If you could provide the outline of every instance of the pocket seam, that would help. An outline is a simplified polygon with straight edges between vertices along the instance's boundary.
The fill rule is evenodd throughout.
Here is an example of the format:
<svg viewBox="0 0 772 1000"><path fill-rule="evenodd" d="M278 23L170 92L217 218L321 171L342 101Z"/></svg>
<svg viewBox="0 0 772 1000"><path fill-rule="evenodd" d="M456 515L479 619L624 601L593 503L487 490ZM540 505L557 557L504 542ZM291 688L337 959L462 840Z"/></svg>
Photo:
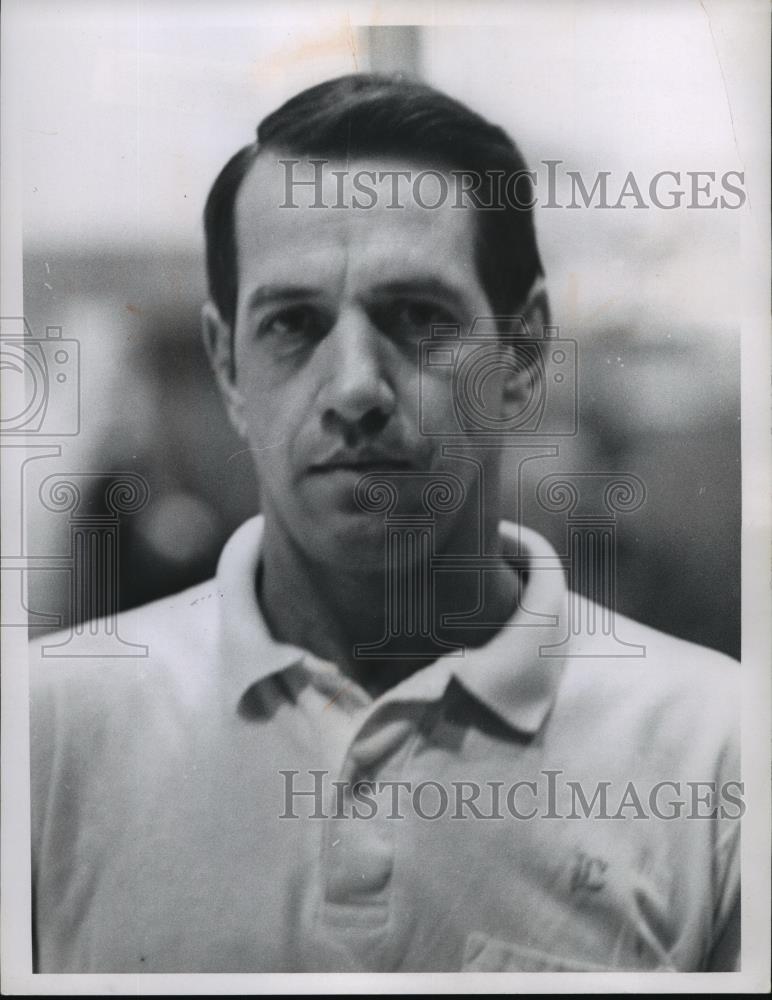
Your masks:
<svg viewBox="0 0 772 1000"><path fill-rule="evenodd" d="M571 958L565 959L556 955L489 935L476 930L467 936L462 962L462 971L499 971L544 972L555 971L578 972L607 972L614 970L608 966L598 965ZM478 964L487 952L495 953L506 960L502 969L502 962L497 962L495 970ZM513 959L516 964L512 965Z"/></svg>

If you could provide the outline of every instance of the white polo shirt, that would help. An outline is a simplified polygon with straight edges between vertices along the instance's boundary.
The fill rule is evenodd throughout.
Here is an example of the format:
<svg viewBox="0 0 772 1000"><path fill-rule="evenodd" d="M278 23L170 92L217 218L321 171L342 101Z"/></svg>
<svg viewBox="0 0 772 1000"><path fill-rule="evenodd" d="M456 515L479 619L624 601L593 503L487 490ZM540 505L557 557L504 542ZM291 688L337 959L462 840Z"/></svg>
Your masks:
<svg viewBox="0 0 772 1000"><path fill-rule="evenodd" d="M645 656L591 656L591 639L570 626L569 601L585 615L589 605L567 592L554 550L534 532L504 522L501 533L529 556L528 582L514 617L481 648L442 657L374 700L334 665L271 638L256 601L255 580L263 521L258 516L244 524L228 542L213 580L119 617L119 635L150 647L146 659L50 659L32 646L33 884L37 972L185 972L659 970L732 969L739 950L739 677L735 661L617 616L616 633Z"/></svg>

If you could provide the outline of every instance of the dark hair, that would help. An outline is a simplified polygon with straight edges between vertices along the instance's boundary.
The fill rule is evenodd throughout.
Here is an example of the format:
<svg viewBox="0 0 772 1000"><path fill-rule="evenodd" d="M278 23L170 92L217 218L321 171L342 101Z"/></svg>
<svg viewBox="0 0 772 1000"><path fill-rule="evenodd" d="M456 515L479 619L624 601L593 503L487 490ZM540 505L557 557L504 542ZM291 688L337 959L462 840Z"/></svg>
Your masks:
<svg viewBox="0 0 772 1000"><path fill-rule="evenodd" d="M531 204L532 185L522 155L505 132L459 102L425 84L397 76L353 73L304 90L265 118L258 127L256 141L238 151L221 170L209 194L204 213L209 293L224 321L234 327L238 287L234 205L241 182L259 155L269 149L300 157L352 158L379 155L397 157L443 169L470 172L484 179L476 194L480 204L488 203L495 176L517 177L517 204L491 210L478 209L476 260L481 281L496 314L511 313L522 304L537 277L543 273L536 243Z"/></svg>

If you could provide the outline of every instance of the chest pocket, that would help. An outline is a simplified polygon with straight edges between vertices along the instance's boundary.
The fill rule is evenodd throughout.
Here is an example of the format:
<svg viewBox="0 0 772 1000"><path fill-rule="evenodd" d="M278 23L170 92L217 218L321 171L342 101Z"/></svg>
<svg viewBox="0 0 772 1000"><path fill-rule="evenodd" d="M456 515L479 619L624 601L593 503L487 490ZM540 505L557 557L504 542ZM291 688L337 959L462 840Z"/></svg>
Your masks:
<svg viewBox="0 0 772 1000"><path fill-rule="evenodd" d="M474 932L467 937L462 963L462 971L491 972L556 972L565 971L608 972L611 968L542 952L538 950L504 941L479 932Z"/></svg>

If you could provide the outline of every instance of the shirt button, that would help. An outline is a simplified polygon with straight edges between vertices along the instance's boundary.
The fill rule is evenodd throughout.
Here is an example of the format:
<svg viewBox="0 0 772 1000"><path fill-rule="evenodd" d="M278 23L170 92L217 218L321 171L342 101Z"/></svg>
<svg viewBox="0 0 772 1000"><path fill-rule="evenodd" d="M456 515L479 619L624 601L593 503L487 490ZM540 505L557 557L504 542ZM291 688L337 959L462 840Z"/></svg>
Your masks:
<svg viewBox="0 0 772 1000"><path fill-rule="evenodd" d="M366 902L366 897L383 892L389 883L393 868L393 852L392 845L379 836L377 830L367 827L365 821L354 831L351 825L353 821L346 821L349 829L335 831L336 824L332 824L327 854L329 869L326 883L325 898L329 903L349 903Z"/></svg>
<svg viewBox="0 0 772 1000"><path fill-rule="evenodd" d="M399 747L403 745L414 730L413 723L409 719L399 718L388 723L369 733L360 734L351 747L350 754L351 760L362 769L365 770L392 753Z"/></svg>

